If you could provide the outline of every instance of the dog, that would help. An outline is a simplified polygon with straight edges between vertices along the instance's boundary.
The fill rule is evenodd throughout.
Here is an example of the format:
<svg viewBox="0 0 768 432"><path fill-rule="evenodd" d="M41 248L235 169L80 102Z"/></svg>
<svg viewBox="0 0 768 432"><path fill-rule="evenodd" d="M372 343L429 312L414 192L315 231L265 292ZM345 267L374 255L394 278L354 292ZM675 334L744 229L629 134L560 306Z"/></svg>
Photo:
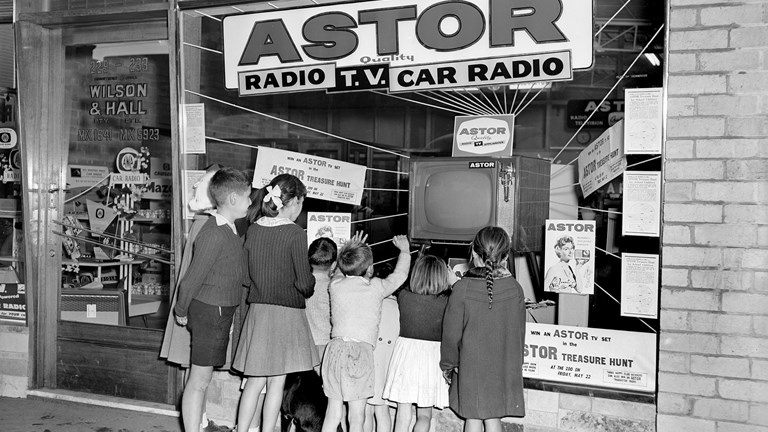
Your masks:
<svg viewBox="0 0 768 432"><path fill-rule="evenodd" d="M322 380L313 370L300 372L289 373L286 378L281 409L281 432L288 432L293 424L295 432L320 432L324 421L328 401L323 391ZM342 432L341 425L336 430Z"/></svg>

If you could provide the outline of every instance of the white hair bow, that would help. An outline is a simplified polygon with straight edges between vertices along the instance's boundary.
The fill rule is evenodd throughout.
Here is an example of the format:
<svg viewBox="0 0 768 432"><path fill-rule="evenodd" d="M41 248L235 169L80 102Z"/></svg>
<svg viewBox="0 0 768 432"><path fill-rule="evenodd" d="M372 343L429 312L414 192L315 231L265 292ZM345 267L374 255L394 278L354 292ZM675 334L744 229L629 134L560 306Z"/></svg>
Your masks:
<svg viewBox="0 0 768 432"><path fill-rule="evenodd" d="M276 206L276 210L280 210L283 206L283 201L282 203L281 197L282 193L278 184L274 186L267 186L266 189L268 193L262 201L267 202L271 200Z"/></svg>

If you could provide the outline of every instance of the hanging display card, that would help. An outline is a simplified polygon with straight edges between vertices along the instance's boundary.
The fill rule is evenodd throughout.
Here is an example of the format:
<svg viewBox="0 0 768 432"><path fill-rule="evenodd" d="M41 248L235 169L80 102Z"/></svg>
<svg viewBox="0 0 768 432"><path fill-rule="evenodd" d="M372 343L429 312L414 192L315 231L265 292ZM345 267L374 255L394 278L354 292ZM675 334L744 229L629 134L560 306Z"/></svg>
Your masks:
<svg viewBox="0 0 768 432"><path fill-rule="evenodd" d="M366 167L346 162L267 147L259 147L254 173L252 187L261 188L267 185L275 176L285 173L291 174L297 177L306 185L308 197L349 204L360 205L362 197L366 171Z"/></svg>
<svg viewBox="0 0 768 432"><path fill-rule="evenodd" d="M654 392L656 387L656 335L652 333L645 333L533 323L527 322L526 327L523 373L524 377L551 381L647 392Z"/></svg>
<svg viewBox="0 0 768 432"><path fill-rule="evenodd" d="M626 169L626 159L623 153L623 135L624 121L622 120L614 124L581 152L578 157L579 177L579 182L584 196L587 196L619 175Z"/></svg>
<svg viewBox="0 0 768 432"><path fill-rule="evenodd" d="M659 256L650 254L622 253L621 282L621 315L635 317L656 319L658 315L659 271Z"/></svg>
<svg viewBox="0 0 768 432"><path fill-rule="evenodd" d="M488 116L457 116L454 120L454 129L452 153L453 157L466 157L489 156L508 157L513 154L514 115L490 115Z"/></svg>
<svg viewBox="0 0 768 432"><path fill-rule="evenodd" d="M89 222L91 230L99 234L104 233L105 229L110 225L117 215L117 211L113 208L91 200L86 199L86 202Z"/></svg>
<svg viewBox="0 0 768 432"><path fill-rule="evenodd" d="M622 219L622 235L628 235L654 237L658 237L660 232L660 196L661 172L629 171L624 173L623 188L623 199L624 203Z"/></svg>
<svg viewBox="0 0 768 432"><path fill-rule="evenodd" d="M104 166L76 165L69 165L67 172L67 188L91 187L97 185L100 181L104 181L109 175L109 169Z"/></svg>
<svg viewBox="0 0 768 432"><path fill-rule="evenodd" d="M190 154L205 154L206 150L205 133L205 112L203 103L198 103L194 104L183 104L183 128L184 132L183 149L183 153Z"/></svg>
<svg viewBox="0 0 768 432"><path fill-rule="evenodd" d="M195 213L190 210L187 203L195 196L195 186L200 180L206 172L205 170L184 170L184 195L181 202L185 203L184 208L184 219L192 219Z"/></svg>
<svg viewBox="0 0 768 432"><path fill-rule="evenodd" d="M308 244L310 244L315 240L322 237L330 238L339 246L351 238L351 213L323 212L308 212L307 219L307 230Z"/></svg>
<svg viewBox="0 0 768 432"><path fill-rule="evenodd" d="M635 89L625 89L625 114L624 147L625 154L661 154L662 144L662 120L663 88L637 88Z"/></svg>
<svg viewBox="0 0 768 432"><path fill-rule="evenodd" d="M544 287L545 291L569 294L580 294L585 295L594 293L594 279L595 221L573 220L547 220L545 227L545 270Z"/></svg>

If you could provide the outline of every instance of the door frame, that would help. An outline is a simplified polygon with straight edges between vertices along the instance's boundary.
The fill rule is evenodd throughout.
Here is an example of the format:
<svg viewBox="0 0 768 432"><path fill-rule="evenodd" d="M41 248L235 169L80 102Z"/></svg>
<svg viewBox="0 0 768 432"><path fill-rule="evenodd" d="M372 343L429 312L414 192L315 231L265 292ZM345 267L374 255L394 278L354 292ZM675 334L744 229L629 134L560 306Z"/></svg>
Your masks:
<svg viewBox="0 0 768 432"><path fill-rule="evenodd" d="M64 203L69 142L68 113L65 92L65 46L75 44L167 40L169 48L170 104L174 193L172 206L181 209L180 189L182 174L179 169L180 147L178 141L178 50L176 32L177 16L170 3L130 7L60 12L22 13L14 24L17 57L19 107L19 124L22 159L22 176L25 246L29 339L29 389L58 388L57 363L61 340L70 340L74 334L115 333L105 335L111 339L127 332L125 327L111 332L107 329L94 330L89 324L59 323L59 290L61 286L62 239L53 232L56 227L54 221L61 220ZM181 391L181 370L168 364L168 386L164 403L176 404ZM173 251L180 251L182 238L179 212L173 212L172 231ZM130 328L128 332L148 332L143 343L158 340L157 330ZM171 272L171 284L175 283L173 266Z"/></svg>

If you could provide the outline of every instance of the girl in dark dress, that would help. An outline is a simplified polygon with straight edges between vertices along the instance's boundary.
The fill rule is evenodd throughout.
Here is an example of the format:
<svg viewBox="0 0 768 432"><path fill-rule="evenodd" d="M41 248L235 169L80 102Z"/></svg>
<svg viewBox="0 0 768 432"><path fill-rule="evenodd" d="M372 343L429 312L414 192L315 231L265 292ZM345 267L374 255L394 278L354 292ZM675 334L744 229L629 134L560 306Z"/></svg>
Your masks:
<svg viewBox="0 0 768 432"><path fill-rule="evenodd" d="M473 268L459 281L454 285L443 320L440 366L450 387L449 398L450 407L461 417L465 419L465 432L493 432L502 432L501 418L509 416L520 417L524 416L522 365L525 328L525 311L523 289L506 268L506 262L510 252L510 238L502 228L492 226L481 229L475 237L471 246Z"/></svg>

